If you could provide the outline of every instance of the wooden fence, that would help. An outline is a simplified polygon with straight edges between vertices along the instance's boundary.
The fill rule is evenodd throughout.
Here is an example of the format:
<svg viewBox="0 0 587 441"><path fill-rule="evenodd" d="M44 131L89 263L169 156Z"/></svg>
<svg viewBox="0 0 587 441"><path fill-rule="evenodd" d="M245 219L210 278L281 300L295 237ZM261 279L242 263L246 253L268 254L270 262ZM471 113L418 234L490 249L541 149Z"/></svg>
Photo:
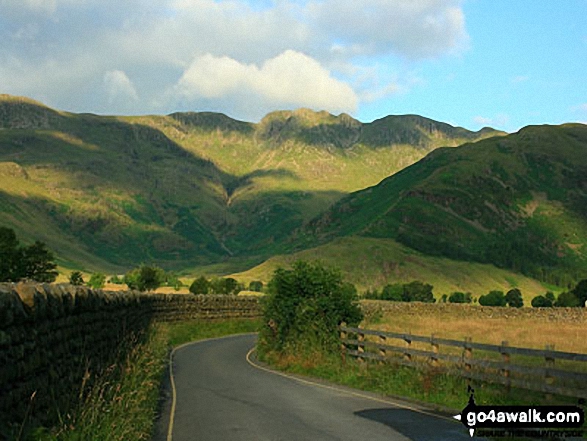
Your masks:
<svg viewBox="0 0 587 441"><path fill-rule="evenodd" d="M511 347L505 341L500 345L473 343L470 338L461 341L440 338L348 327L343 323L340 327L341 348L344 356L348 355L356 358L360 361L373 360L383 363L393 363L417 367L428 366L434 369L450 371L468 379L476 380L545 393L587 399L587 354L583 354L555 351L553 346L548 346L543 350L515 347ZM402 346L389 343L398 340Z"/></svg>

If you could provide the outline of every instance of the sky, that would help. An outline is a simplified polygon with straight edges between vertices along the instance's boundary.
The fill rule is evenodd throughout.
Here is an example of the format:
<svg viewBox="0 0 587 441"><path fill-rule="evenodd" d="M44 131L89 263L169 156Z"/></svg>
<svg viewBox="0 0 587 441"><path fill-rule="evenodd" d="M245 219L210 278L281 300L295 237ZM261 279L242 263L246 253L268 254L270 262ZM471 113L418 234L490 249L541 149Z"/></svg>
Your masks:
<svg viewBox="0 0 587 441"><path fill-rule="evenodd" d="M237 119L256 122L271 111L304 107L338 114L344 112L366 123L391 114L417 114L473 130L488 126L512 132L531 124L587 123L587 0L190 0L0 0L0 93L30 97L60 110L106 114L166 114L178 111L218 111Z"/></svg>

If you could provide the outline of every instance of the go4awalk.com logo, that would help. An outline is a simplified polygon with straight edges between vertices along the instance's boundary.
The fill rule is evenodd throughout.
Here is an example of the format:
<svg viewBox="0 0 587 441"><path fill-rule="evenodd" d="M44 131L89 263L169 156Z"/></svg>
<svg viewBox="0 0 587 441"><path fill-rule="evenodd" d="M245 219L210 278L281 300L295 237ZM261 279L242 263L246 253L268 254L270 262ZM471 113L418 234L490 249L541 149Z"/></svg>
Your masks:
<svg viewBox="0 0 587 441"><path fill-rule="evenodd" d="M475 402L473 389L469 389L470 396L468 405L454 418L462 422L469 431L471 438L475 435L488 436L530 436L549 437L555 434L559 436L580 436L584 433L582 429L584 422L584 410L577 406L496 406L488 405L478 406Z"/></svg>

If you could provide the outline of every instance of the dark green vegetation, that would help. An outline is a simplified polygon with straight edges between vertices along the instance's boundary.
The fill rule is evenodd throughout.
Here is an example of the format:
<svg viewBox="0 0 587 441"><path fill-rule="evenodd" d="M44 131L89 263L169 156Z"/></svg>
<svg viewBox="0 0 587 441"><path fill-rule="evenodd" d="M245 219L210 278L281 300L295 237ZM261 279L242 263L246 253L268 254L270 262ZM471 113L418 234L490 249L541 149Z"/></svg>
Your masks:
<svg viewBox="0 0 587 441"><path fill-rule="evenodd" d="M189 290L192 294L212 294L229 295L233 294L235 295L244 290L244 285L240 283L235 279L230 277L226 278L213 278L209 280L205 276L200 276L190 285Z"/></svg>
<svg viewBox="0 0 587 441"><path fill-rule="evenodd" d="M32 245L26 246L21 245L14 231L10 228L0 227L0 282L17 282L26 279L33 280L39 282L53 282L57 275L55 259L51 251L47 249L46 245L39 241L35 241Z"/></svg>
<svg viewBox="0 0 587 441"><path fill-rule="evenodd" d="M311 350L332 351L338 347L338 326L343 322L356 327L364 317L359 307L357 292L353 285L343 282L340 272L325 267L318 263L299 261L294 264L292 270L277 269L268 285L268 294L263 300L263 318L265 325L260 332L258 347L261 356L273 353L290 354Z"/></svg>
<svg viewBox="0 0 587 441"><path fill-rule="evenodd" d="M240 333L255 332L258 328L260 322L253 320L222 320L213 322L207 321L199 321L172 323L162 323L153 327L144 342L134 347L123 364L110 366L101 376L95 380L91 388L83 390L82 401L72 413L65 416L61 426L50 429L38 429L30 438L45 441L70 440L116 440L125 441L150 439L157 410L162 376L168 361L168 355L170 348L186 342Z"/></svg>
<svg viewBox="0 0 587 441"><path fill-rule="evenodd" d="M348 193L371 185L419 159L437 146L452 146L497 134L488 128L475 133L417 116L390 116L365 125L346 115L334 116L327 113L302 110L269 114L258 124L246 123L215 113L185 113L166 116L110 117L56 111L33 101L3 95L0 100L0 224L14 228L25 240L43 239L69 269L89 269L106 273L120 273L144 261L153 262L167 269L189 270L197 266L229 260L244 269L294 245L284 243L293 230L320 213L326 207Z"/></svg>
<svg viewBox="0 0 587 441"><path fill-rule="evenodd" d="M369 299L410 302L415 301L430 303L434 303L435 299L433 295L433 286L419 281L415 281L405 284L387 284L379 293L376 289L365 291L364 298Z"/></svg>
<svg viewBox="0 0 587 441"><path fill-rule="evenodd" d="M452 149L443 148L435 150L423 160L382 181L377 186L351 194L338 202L299 233L299 240L326 242L340 236L357 235L372 238L390 238L428 255L444 256L453 259L492 264L531 276L559 286L568 286L580 279L587 269L586 251L587 239L587 126L576 124L528 127L512 135L484 140Z"/></svg>

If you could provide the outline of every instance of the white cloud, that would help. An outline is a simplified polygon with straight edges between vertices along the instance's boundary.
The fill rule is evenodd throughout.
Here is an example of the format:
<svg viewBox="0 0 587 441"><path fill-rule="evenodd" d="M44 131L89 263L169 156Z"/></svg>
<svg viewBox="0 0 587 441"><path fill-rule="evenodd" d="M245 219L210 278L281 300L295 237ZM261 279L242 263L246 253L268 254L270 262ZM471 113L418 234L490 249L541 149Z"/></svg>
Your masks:
<svg viewBox="0 0 587 441"><path fill-rule="evenodd" d="M572 107L571 110L574 112L582 113L583 112L587 112L587 103L585 103L583 104L577 105Z"/></svg>
<svg viewBox="0 0 587 441"><path fill-rule="evenodd" d="M186 70L174 90L179 96L195 101L199 98L225 98L230 96L239 97L246 96L250 99L269 103L273 106L299 106L334 111L355 111L358 101L357 96L349 85L332 77L328 71L315 60L299 52L288 50L274 58L267 60L259 67L254 64L245 64L228 57L218 57L208 54L196 58Z"/></svg>
<svg viewBox="0 0 587 441"><path fill-rule="evenodd" d="M504 114L500 114L493 117L474 116L473 120L475 123L482 126L503 127L509 122L509 116Z"/></svg>
<svg viewBox="0 0 587 441"><path fill-rule="evenodd" d="M109 102L113 103L118 100L126 100L130 99L134 101L138 100L138 95L132 82L124 72L119 70L112 70L114 71L109 71L104 74L104 86L108 96Z"/></svg>

